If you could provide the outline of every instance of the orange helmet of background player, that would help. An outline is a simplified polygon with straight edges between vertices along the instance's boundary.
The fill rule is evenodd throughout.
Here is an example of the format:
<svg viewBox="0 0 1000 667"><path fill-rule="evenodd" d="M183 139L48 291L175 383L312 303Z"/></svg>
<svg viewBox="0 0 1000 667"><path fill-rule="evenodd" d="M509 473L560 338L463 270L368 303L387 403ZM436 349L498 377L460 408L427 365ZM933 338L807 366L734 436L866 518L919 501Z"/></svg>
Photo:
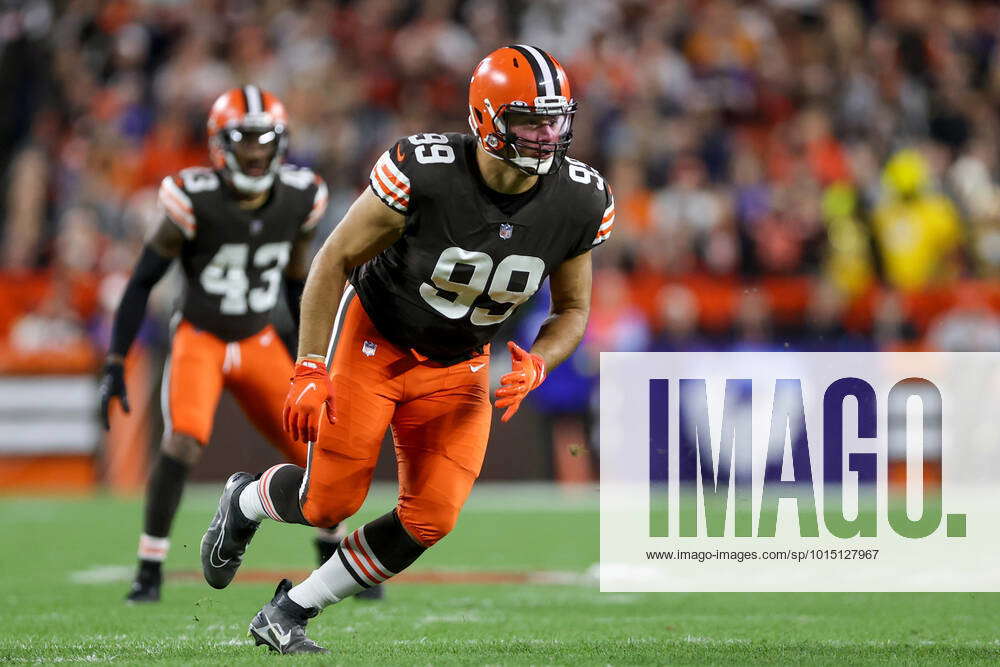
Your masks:
<svg viewBox="0 0 1000 667"><path fill-rule="evenodd" d="M213 104L207 122L210 156L213 166L222 172L237 190L251 194L263 192L270 188L287 152L287 141L288 117L284 105L275 95L254 85L249 85L239 88L234 88L222 94ZM268 148L262 165L247 165L249 153L260 155L262 146Z"/></svg>
<svg viewBox="0 0 1000 667"><path fill-rule="evenodd" d="M544 50L528 45L513 45L497 49L482 60L474 70L469 87L469 124L487 153L511 164L529 174L555 173L561 166L572 137L572 119L578 107L572 96L568 77L562 65ZM537 141L518 136L516 128L521 122L550 124L555 131L555 139L548 141Z"/></svg>

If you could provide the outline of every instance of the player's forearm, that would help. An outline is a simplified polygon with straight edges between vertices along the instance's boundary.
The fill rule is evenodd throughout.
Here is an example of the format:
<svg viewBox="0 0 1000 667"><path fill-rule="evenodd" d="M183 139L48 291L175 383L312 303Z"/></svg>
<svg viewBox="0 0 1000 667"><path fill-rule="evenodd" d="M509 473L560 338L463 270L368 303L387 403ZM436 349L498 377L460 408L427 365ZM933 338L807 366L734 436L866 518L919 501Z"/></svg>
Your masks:
<svg viewBox="0 0 1000 667"><path fill-rule="evenodd" d="M344 261L328 250L328 246L324 246L312 264L301 299L299 334L298 357L314 356L325 357L337 309L340 303L347 278L347 270Z"/></svg>
<svg viewBox="0 0 1000 667"><path fill-rule="evenodd" d="M127 285L115 315L108 356L110 361L120 361L125 357L143 322L151 290L167 271L172 260L161 255L155 250L148 246L144 250Z"/></svg>
<svg viewBox="0 0 1000 667"><path fill-rule="evenodd" d="M551 371L569 357L580 343L585 332L590 310L579 306L579 308L568 308L562 311L554 313L544 322L530 351L541 356L545 362L547 371Z"/></svg>

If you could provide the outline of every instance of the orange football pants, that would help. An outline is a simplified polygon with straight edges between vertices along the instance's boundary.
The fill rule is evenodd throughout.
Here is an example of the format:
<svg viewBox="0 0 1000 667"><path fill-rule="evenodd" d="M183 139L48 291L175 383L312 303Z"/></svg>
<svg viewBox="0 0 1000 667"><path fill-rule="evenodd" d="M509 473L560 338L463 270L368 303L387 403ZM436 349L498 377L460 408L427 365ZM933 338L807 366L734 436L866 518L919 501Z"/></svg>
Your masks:
<svg viewBox="0 0 1000 667"><path fill-rule="evenodd" d="M191 436L203 445L208 444L219 399L224 386L233 394L247 417L264 437L281 452L289 462L305 466L307 450L305 445L293 441L283 430L281 420L283 404L294 369L293 362L273 327L269 326L253 336L234 342L227 342L182 320L173 335L171 355L164 373L164 380L161 390L166 433L175 432Z"/></svg>
<svg viewBox="0 0 1000 667"><path fill-rule="evenodd" d="M311 448L300 497L303 514L312 525L330 527L355 514L367 496L386 427L391 425L398 468L399 492L397 515L408 532L424 546L431 546L452 530L482 466L489 436L492 411L489 394L489 351L452 367L421 359L387 341L376 329L349 286L341 322L335 323L335 352L331 368L336 423L332 425L322 418L317 441Z"/></svg>

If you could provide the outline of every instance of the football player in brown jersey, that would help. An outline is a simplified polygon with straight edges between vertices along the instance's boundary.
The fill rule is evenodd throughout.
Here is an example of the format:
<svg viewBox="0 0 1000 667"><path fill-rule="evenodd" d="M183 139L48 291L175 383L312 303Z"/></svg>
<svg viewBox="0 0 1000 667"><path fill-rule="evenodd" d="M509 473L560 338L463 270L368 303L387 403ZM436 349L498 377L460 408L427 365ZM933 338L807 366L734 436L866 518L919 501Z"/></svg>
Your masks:
<svg viewBox="0 0 1000 667"><path fill-rule="evenodd" d="M250 85L225 92L213 105L207 124L213 168L189 168L163 179L158 194L165 216L148 240L116 312L110 348L101 384L101 410L106 429L113 398L129 411L122 363L141 325L151 289L161 279L175 259L179 261L185 281L184 301L173 326L171 354L163 372L162 401L165 426L161 448L153 465L147 487L143 530L139 542L139 569L127 600L135 602L158 601L162 578L161 565L168 552L170 529L189 469L197 462L210 436L215 411L223 387L230 389L248 418L288 461L306 465L306 446L291 439L281 430L280 411L294 363L269 321L283 287L294 319L298 319L298 306L309 264L314 230L327 205L327 186L314 172L284 164L288 137L288 118L284 107L274 94Z"/></svg>
<svg viewBox="0 0 1000 667"><path fill-rule="evenodd" d="M473 134L417 134L399 141L379 158L370 176L370 187L359 196L312 263L303 297L298 364L284 407L284 426L298 442L310 442L308 466L276 465L257 479L240 472L231 477L203 542L202 563L206 580L217 589L228 585L237 570L250 535L263 518L322 527L335 525L358 510L367 494L383 434L392 425L400 486L397 507L353 532L340 543L337 554L296 587L285 579L249 627L257 642L283 653L324 651L304 634L305 623L323 608L380 583L405 569L452 529L483 463L492 415L488 382L489 342L516 307L530 298L547 276L551 281L552 311L529 351L510 344L513 367L502 379L496 403L508 421L527 393L544 381L546 372L567 358L583 337L590 307L592 249L608 239L614 225L614 204L609 186L595 170L566 156L576 107L565 70L546 51L517 44L491 53L475 68L469 90L469 121Z"/></svg>

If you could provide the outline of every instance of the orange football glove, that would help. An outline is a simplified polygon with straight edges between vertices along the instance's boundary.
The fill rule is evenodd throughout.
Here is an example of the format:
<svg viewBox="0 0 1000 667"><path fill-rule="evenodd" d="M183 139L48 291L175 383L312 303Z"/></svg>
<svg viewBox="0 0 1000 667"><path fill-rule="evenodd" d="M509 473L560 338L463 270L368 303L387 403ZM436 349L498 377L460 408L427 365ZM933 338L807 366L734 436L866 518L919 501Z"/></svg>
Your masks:
<svg viewBox="0 0 1000 667"><path fill-rule="evenodd" d="M303 442L316 442L321 413L325 407L326 417L330 424L336 423L333 408L333 384L323 361L307 358L297 362L288 395L285 400L283 411L283 429L295 440Z"/></svg>
<svg viewBox="0 0 1000 667"><path fill-rule="evenodd" d="M530 353L522 349L511 340L508 344L512 361L512 371L501 377L501 385L496 392L495 408L508 408L501 417L501 422L507 422L518 410L521 402L528 393L538 387L546 378L545 362L539 355Z"/></svg>

